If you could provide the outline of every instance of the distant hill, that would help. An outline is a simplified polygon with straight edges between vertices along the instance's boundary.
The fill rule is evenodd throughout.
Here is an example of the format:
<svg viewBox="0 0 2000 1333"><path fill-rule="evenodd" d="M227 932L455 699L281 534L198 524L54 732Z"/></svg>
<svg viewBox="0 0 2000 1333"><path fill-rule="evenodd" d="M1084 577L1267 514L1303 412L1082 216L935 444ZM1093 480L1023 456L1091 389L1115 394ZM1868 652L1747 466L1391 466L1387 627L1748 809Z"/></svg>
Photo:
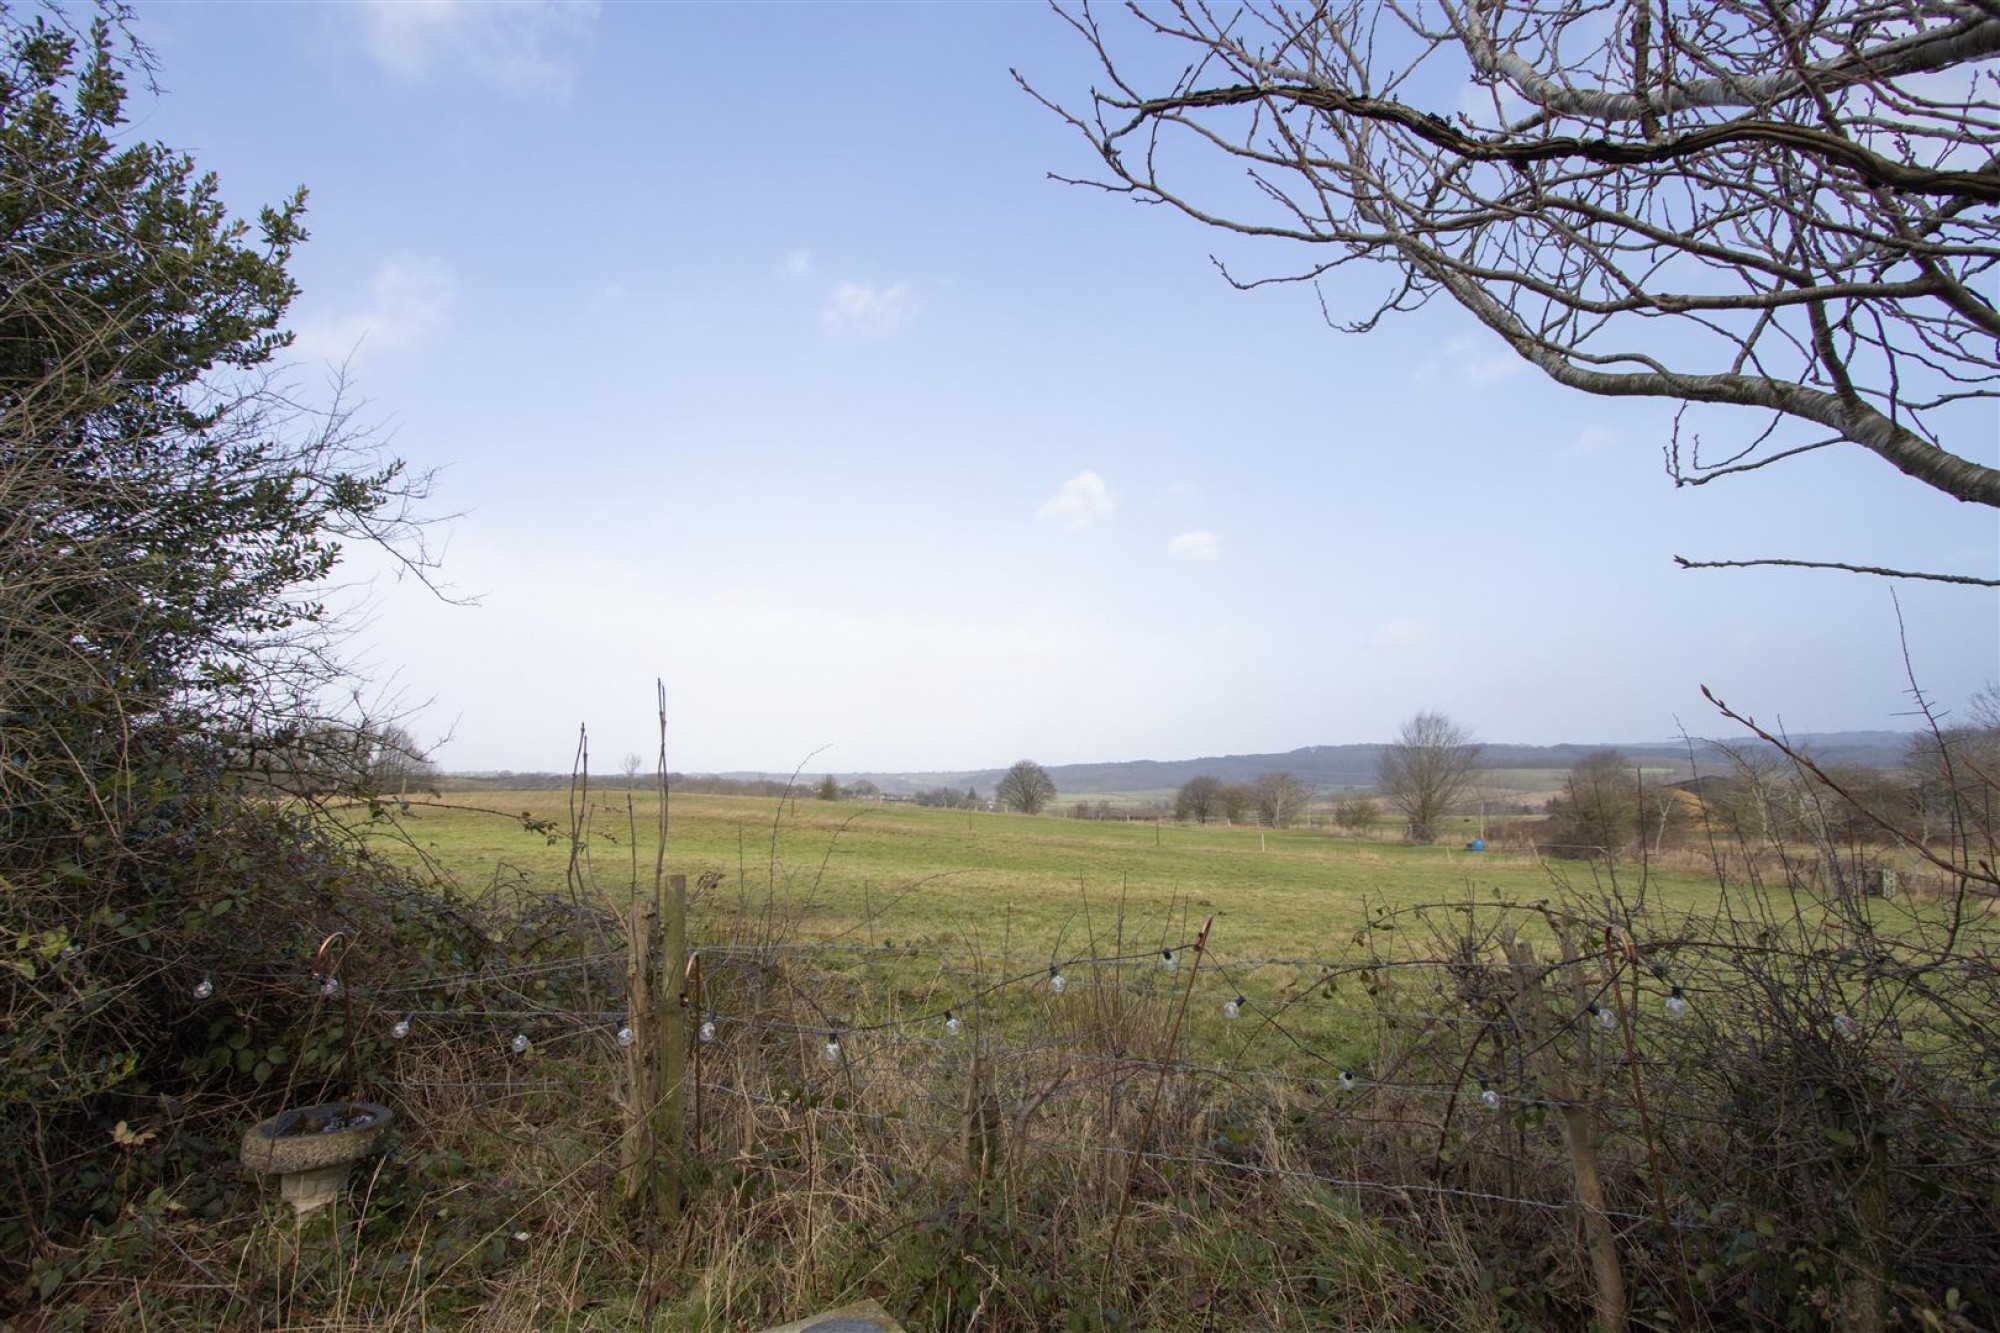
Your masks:
<svg viewBox="0 0 2000 1333"><path fill-rule="evenodd" d="M1372 786L1382 744L1314 745L1282 753L1231 755L1175 760L1137 760L1048 766L1059 792L1065 797L1130 795L1174 789L1196 775L1209 774L1228 782L1248 782L1268 772L1286 771L1323 791ZM1719 770L1731 763L1725 749L1742 752L1769 748L1746 736L1737 741L1693 743L1679 741L1539 746L1487 743L1481 765L1491 769L1567 771L1583 754L1614 747L1649 767L1668 769L1683 779L1699 771ZM1909 738L1904 732L1866 731L1806 734L1791 738L1821 762L1889 768L1901 762ZM1005 766L972 770L835 773L841 783L869 780L888 793L905 795L941 787L961 790L970 787L987 796L1005 771ZM741 771L715 775L741 781L782 780L788 775Z"/></svg>

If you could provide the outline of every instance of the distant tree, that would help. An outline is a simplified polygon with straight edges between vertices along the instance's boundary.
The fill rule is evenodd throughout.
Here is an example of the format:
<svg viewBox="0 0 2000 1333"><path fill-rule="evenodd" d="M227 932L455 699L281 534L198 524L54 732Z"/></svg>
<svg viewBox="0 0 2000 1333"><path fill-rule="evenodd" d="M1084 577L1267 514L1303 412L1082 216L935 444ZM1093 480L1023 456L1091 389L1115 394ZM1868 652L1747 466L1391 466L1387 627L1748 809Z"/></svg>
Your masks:
<svg viewBox="0 0 2000 1333"><path fill-rule="evenodd" d="M1311 800L1312 788L1288 771L1261 774L1252 785L1253 802L1259 818L1267 826L1277 828L1287 827L1300 817Z"/></svg>
<svg viewBox="0 0 2000 1333"><path fill-rule="evenodd" d="M1056 798L1057 788L1045 768L1034 761L1023 759L1015 764L1001 779L995 789L996 798L1003 806L1021 813L1038 814Z"/></svg>
<svg viewBox="0 0 2000 1333"><path fill-rule="evenodd" d="M881 791L878 785L870 781L862 779L843 787L841 792L843 799L856 800L873 800L880 797Z"/></svg>
<svg viewBox="0 0 2000 1333"><path fill-rule="evenodd" d="M432 791L438 784L438 769L409 732L391 723L377 729L365 729L364 734L372 743L368 757L368 790L407 796L413 786L420 791Z"/></svg>
<svg viewBox="0 0 2000 1333"><path fill-rule="evenodd" d="M1747 749L1731 756L1733 770L1702 781L1701 796L1711 826L1735 839L1752 844L1769 839L1781 840L1795 830L1795 816L1790 795L1793 785L1791 773L1775 755L1756 749Z"/></svg>
<svg viewBox="0 0 2000 1333"><path fill-rule="evenodd" d="M1972 698L1967 724L1946 728L1937 735L1921 734L1912 737L1903 767L1918 819L1919 833L1926 841L1943 836L1958 844L1991 845L2000 835L2000 686L1989 685Z"/></svg>
<svg viewBox="0 0 2000 1333"><path fill-rule="evenodd" d="M1174 818L1184 821L1191 819L1204 826L1210 819L1221 815L1220 794L1224 785L1220 779L1212 775L1202 774L1189 779L1176 793L1174 808Z"/></svg>
<svg viewBox="0 0 2000 1333"><path fill-rule="evenodd" d="M1664 782L1648 782L1639 766L1617 749L1603 749L1586 754L1566 775L1563 791L1547 803L1551 833L1548 847L1555 856L1581 859L1619 855L1637 844L1658 850L1670 836L1681 833L1704 802Z"/></svg>
<svg viewBox="0 0 2000 1333"><path fill-rule="evenodd" d="M839 784L832 775L828 774L824 776L816 791L817 799L830 802L839 800L841 795Z"/></svg>
<svg viewBox="0 0 2000 1333"><path fill-rule="evenodd" d="M643 759L637 753L629 752L621 759L620 769L625 779L627 790L636 790L639 785L639 777L643 767Z"/></svg>
<svg viewBox="0 0 2000 1333"><path fill-rule="evenodd" d="M981 803L975 787L968 787L964 796L963 801L965 808L975 808Z"/></svg>
<svg viewBox="0 0 2000 1333"><path fill-rule="evenodd" d="M1227 784L1218 789L1216 796L1219 814L1228 822L1234 824L1242 821L1255 806L1255 795L1251 788L1244 784Z"/></svg>
<svg viewBox="0 0 2000 1333"><path fill-rule="evenodd" d="M1342 798L1333 807L1332 816L1336 825L1348 833L1357 834L1373 829L1381 815L1380 805L1371 798L1364 795Z"/></svg>
<svg viewBox="0 0 2000 1333"><path fill-rule="evenodd" d="M1822 769L1845 796L1816 781L1811 783L1813 799L1808 804L1807 823L1810 835L1823 852L1837 854L1841 849L1893 843L1899 839L1884 824L1909 836L1920 826L1921 797L1908 772L1853 764L1827 764ZM1937 740L1925 737L1935 748ZM1966 758L1963 749L1956 758Z"/></svg>
<svg viewBox="0 0 2000 1333"><path fill-rule="evenodd" d="M1567 772L1562 793L1551 799L1547 807L1552 825L1551 849L1557 856L1580 858L1617 855L1644 831L1640 805L1641 791L1636 768L1620 750L1602 748L1585 755Z"/></svg>
<svg viewBox="0 0 2000 1333"><path fill-rule="evenodd" d="M1451 810L1471 782L1483 746L1473 741L1471 732L1445 715L1426 711L1404 721L1397 740L1384 747L1378 760L1378 785L1391 804L1405 816L1412 842L1435 842L1438 821Z"/></svg>

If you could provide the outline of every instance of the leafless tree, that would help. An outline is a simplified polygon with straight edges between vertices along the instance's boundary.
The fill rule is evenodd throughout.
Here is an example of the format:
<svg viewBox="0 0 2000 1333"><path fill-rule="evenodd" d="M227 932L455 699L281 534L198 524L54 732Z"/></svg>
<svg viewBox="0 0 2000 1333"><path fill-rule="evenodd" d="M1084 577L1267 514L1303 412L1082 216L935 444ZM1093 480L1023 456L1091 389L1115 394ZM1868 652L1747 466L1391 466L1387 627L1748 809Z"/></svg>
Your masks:
<svg viewBox="0 0 2000 1333"><path fill-rule="evenodd" d="M1219 778L1208 774L1200 774L1190 779L1177 790L1174 805L1175 818L1179 820L1192 819L1203 825L1221 813L1220 794L1224 785Z"/></svg>
<svg viewBox="0 0 2000 1333"><path fill-rule="evenodd" d="M995 798L1005 807L1026 814L1038 814L1055 799L1058 790L1046 769L1034 761L1023 759L1012 766L996 785Z"/></svg>
<svg viewBox="0 0 2000 1333"><path fill-rule="evenodd" d="M1685 821L1687 812L1678 792L1663 782L1648 783L1640 766L1614 747L1586 753L1566 774L1562 791L1548 803L1555 839L1548 849L1558 856L1580 858L1615 857L1637 842L1658 849L1677 821Z"/></svg>
<svg viewBox="0 0 2000 1333"><path fill-rule="evenodd" d="M1260 821L1271 828L1287 827L1298 819L1310 801L1313 789L1290 772L1279 771L1260 775L1252 785L1253 797Z"/></svg>
<svg viewBox="0 0 2000 1333"><path fill-rule="evenodd" d="M1483 747L1473 741L1471 731L1441 713L1421 712L1403 723L1397 740L1385 746L1378 760L1378 784L1389 802L1407 818L1411 840L1427 843L1435 840L1438 821L1453 808L1472 780Z"/></svg>
<svg viewBox="0 0 2000 1333"><path fill-rule="evenodd" d="M407 795L413 787L421 791L435 789L439 774L426 749L401 725L390 723L375 727L364 728L362 734L368 748L367 776L370 789L381 794Z"/></svg>
<svg viewBox="0 0 2000 1333"><path fill-rule="evenodd" d="M1349 834L1362 834L1372 829L1381 816L1379 806L1373 799L1366 796L1350 796L1340 799L1333 807L1332 816L1336 825Z"/></svg>
<svg viewBox="0 0 2000 1333"><path fill-rule="evenodd" d="M1342 267L1375 260L1397 274L1388 290L1337 321L1353 332L1447 295L1554 381L1593 394L1681 403L1664 457L1676 485L1700 485L1836 446L1868 450L1920 483L1962 501L2000 507L2000 470L1989 465L2000 330L1991 284L2000 249L2000 101L1993 95L2000 12L1995 0L1834 0L1810 7L1718 0L1659 7L1642 0L1420 0L1210 6L1184 0L1104 21L1088 7L1062 12L1100 61L1106 81L1070 107L1036 93L1092 143L1106 170L1086 184L1176 209L1209 226L1310 247L1302 266L1235 284L1321 280ZM1721 452L1704 449L1689 410L1745 409L1749 425ZM1682 564L1795 564L1991 585L1996 579L1836 563L1759 559ZM1246 168L1235 180L1206 169L1218 154Z"/></svg>

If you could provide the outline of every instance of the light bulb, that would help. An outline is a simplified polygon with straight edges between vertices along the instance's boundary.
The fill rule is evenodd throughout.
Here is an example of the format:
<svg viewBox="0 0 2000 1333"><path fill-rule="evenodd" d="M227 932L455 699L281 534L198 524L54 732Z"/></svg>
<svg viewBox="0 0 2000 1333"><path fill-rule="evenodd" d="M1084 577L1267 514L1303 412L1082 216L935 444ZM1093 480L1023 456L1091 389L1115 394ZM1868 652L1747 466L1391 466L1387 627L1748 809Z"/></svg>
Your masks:
<svg viewBox="0 0 2000 1333"><path fill-rule="evenodd" d="M1244 997L1240 996L1225 1002L1222 1008L1222 1017L1227 1020L1235 1020L1239 1016L1242 1006L1245 1002Z"/></svg>
<svg viewBox="0 0 2000 1333"><path fill-rule="evenodd" d="M945 1031L950 1035L958 1035L962 1029L962 1022L954 1013L947 1011L944 1022Z"/></svg>
<svg viewBox="0 0 2000 1333"><path fill-rule="evenodd" d="M842 1048L837 1036L830 1034L822 1052L823 1059L829 1066L838 1066L842 1060Z"/></svg>
<svg viewBox="0 0 2000 1333"><path fill-rule="evenodd" d="M1670 1018L1679 1019L1684 1018L1689 1011L1689 1005L1679 986L1674 986L1664 1005L1665 1012Z"/></svg>
<svg viewBox="0 0 2000 1333"><path fill-rule="evenodd" d="M627 1048L632 1045L635 1035L633 1029L629 1025L620 1027L616 1034L617 1044L622 1048Z"/></svg>
<svg viewBox="0 0 2000 1333"><path fill-rule="evenodd" d="M1357 1087L1358 1080L1350 1069L1342 1069L1339 1074L1338 1082L1343 1091L1352 1091Z"/></svg>
<svg viewBox="0 0 2000 1333"><path fill-rule="evenodd" d="M321 979L318 993L322 999L331 999L337 997L340 993L342 985L338 977L329 975Z"/></svg>
<svg viewBox="0 0 2000 1333"><path fill-rule="evenodd" d="M1160 967L1168 972L1177 969L1177 960L1171 950L1167 949L1162 951Z"/></svg>
<svg viewBox="0 0 2000 1333"><path fill-rule="evenodd" d="M1617 1025L1616 1014L1608 1007L1594 1004L1586 1005L1586 1010L1596 1021L1599 1028L1605 1031L1613 1031Z"/></svg>
<svg viewBox="0 0 2000 1333"><path fill-rule="evenodd" d="M80 946L73 943L64 946L60 951L58 956L60 961L68 962L78 958L82 952Z"/></svg>
<svg viewBox="0 0 2000 1333"><path fill-rule="evenodd" d="M711 1018L702 1022L698 1030L698 1039L703 1043L712 1043L716 1036L716 1024Z"/></svg>
<svg viewBox="0 0 2000 1333"><path fill-rule="evenodd" d="M523 1230L513 1233L513 1238L516 1242L525 1243L530 1239L530 1232Z"/></svg>
<svg viewBox="0 0 2000 1333"><path fill-rule="evenodd" d="M193 997L198 1001L202 1001L211 997L214 993L215 988L212 979L207 975L192 988Z"/></svg>
<svg viewBox="0 0 2000 1333"><path fill-rule="evenodd" d="M401 1041L408 1037L411 1029L410 1022L406 1019L399 1019L391 1026L390 1033L393 1040Z"/></svg>
<svg viewBox="0 0 2000 1333"><path fill-rule="evenodd" d="M1844 1038L1854 1038L1858 1032L1858 1025L1849 1015L1839 1014L1833 1017L1833 1025L1837 1033Z"/></svg>
<svg viewBox="0 0 2000 1333"><path fill-rule="evenodd" d="M1484 1108L1489 1111L1496 1111L1500 1109L1501 1103L1500 1094L1483 1083L1479 1099Z"/></svg>
<svg viewBox="0 0 2000 1333"><path fill-rule="evenodd" d="M1050 973L1049 988L1052 993L1059 995L1066 990L1066 979L1057 969L1051 968Z"/></svg>
<svg viewBox="0 0 2000 1333"><path fill-rule="evenodd" d="M509 1044L511 1051L517 1055L527 1053L531 1045L530 1040L525 1033L517 1033L512 1038Z"/></svg>

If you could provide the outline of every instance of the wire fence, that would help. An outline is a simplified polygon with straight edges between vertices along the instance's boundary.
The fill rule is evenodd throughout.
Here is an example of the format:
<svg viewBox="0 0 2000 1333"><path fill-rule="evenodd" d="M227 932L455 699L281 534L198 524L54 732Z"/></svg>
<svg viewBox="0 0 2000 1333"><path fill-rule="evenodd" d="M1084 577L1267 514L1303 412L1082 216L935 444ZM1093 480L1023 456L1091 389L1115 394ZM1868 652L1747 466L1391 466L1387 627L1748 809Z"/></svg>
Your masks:
<svg viewBox="0 0 2000 1333"><path fill-rule="evenodd" d="M1879 904L1676 919L1632 910L1486 903L1430 903L1375 918L1337 955L1236 953L1206 928L1138 945L976 953L917 943L741 939L724 919L695 922L692 967L663 986L684 1017L687 1110L667 1148L689 1179L764 1177L775 1194L893 1195L912 1176L965 1182L1041 1180L1111 1216L1252 1190L1323 1194L1360 1215L1415 1219L1434 1207L1517 1248L1521 1228L1597 1261L1597 1295L1613 1269L1661 1292L1746 1260L1744 1237L1776 1236L1836 1273L1865 1269L1869 1247L1923 1209L1939 1282L2000 1257L1995 1151L2000 1149L2000 977L1989 913L1971 930L1934 905L1890 921ZM415 1110L461 1103L568 1136L579 1158L609 1172L625 1127L660 1110L636 1101L625 1075L638 1019L625 993L629 949L598 921L562 956L511 957L409 980L360 972L349 982L337 960L202 977L199 1003L224 1003L242 986L302 991L388 1054L389 1098Z"/></svg>

